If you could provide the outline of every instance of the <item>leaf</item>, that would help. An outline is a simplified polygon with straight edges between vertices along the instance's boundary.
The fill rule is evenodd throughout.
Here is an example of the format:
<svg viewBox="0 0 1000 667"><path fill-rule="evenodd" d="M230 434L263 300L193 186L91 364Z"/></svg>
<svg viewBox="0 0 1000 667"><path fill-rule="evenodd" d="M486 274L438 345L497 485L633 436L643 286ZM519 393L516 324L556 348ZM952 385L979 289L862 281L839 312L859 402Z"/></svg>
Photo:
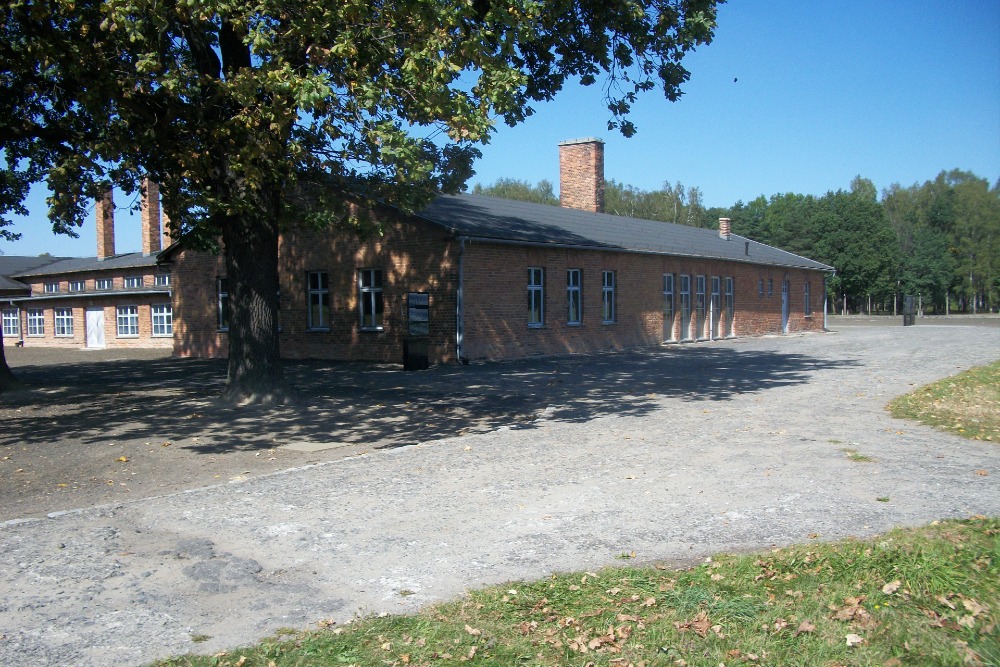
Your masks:
<svg viewBox="0 0 1000 667"><path fill-rule="evenodd" d="M860 636L854 633L846 634L846 643L848 647L853 647L857 645L862 644L865 640Z"/></svg>
<svg viewBox="0 0 1000 667"><path fill-rule="evenodd" d="M482 633L480 629L474 628L467 624L465 626L465 631L470 635L480 637Z"/></svg>
<svg viewBox="0 0 1000 667"><path fill-rule="evenodd" d="M811 633L816 630L816 626L812 624L809 620L803 620L793 634L793 636L797 636L804 633Z"/></svg>
<svg viewBox="0 0 1000 667"><path fill-rule="evenodd" d="M988 611L988 607L977 602L976 600L968 598L963 598L962 603L966 610L970 612L973 617L978 616L984 612Z"/></svg>
<svg viewBox="0 0 1000 667"><path fill-rule="evenodd" d="M782 618L780 618L775 621L774 625L774 629L776 632L780 632L788 626L788 621Z"/></svg>
<svg viewBox="0 0 1000 667"><path fill-rule="evenodd" d="M129 458L128 457L123 455L124 456L121 456L116 459L115 460L119 462L128 462Z"/></svg>
<svg viewBox="0 0 1000 667"><path fill-rule="evenodd" d="M975 471L977 475L982 476L988 476L988 471L984 469L978 469Z"/></svg>
<svg viewBox="0 0 1000 667"><path fill-rule="evenodd" d="M882 588L882 593L886 595L891 595L899 589L901 585L901 581L897 580L893 580L895 581L885 584Z"/></svg>

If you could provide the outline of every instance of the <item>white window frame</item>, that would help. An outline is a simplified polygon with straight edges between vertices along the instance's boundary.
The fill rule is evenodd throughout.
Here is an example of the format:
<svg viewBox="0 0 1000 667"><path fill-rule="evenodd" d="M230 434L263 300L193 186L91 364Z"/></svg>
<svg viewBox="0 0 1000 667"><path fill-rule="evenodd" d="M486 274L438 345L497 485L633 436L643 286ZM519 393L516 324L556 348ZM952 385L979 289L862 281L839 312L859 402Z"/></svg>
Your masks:
<svg viewBox="0 0 1000 667"><path fill-rule="evenodd" d="M384 317L383 272L381 268L366 268L358 270L359 307L360 325L361 331L384 331Z"/></svg>
<svg viewBox="0 0 1000 667"><path fill-rule="evenodd" d="M27 335L30 337L41 337L45 335L44 318L44 309L28 309L26 318L27 320Z"/></svg>
<svg viewBox="0 0 1000 667"><path fill-rule="evenodd" d="M528 328L540 328L544 326L545 317L544 298L544 268L538 267L528 267L528 274L527 292L528 300Z"/></svg>
<svg viewBox="0 0 1000 667"><path fill-rule="evenodd" d="M325 271L309 271L307 275L307 318L308 330L315 331L330 331L330 325L329 274Z"/></svg>
<svg viewBox="0 0 1000 667"><path fill-rule="evenodd" d="M48 282L44 283L43 288L44 293L59 293L59 281L55 282Z"/></svg>
<svg viewBox="0 0 1000 667"><path fill-rule="evenodd" d="M86 281L82 280L69 281L68 288L70 292L80 292L85 291L86 287Z"/></svg>
<svg viewBox="0 0 1000 667"><path fill-rule="evenodd" d="M676 341L674 331L675 309L675 274L666 272L663 276L663 293L664 299L663 306L664 324L668 334L667 341Z"/></svg>
<svg viewBox="0 0 1000 667"><path fill-rule="evenodd" d="M811 317L812 315L810 287L810 282L805 280L804 285L804 317Z"/></svg>
<svg viewBox="0 0 1000 667"><path fill-rule="evenodd" d="M712 276L710 280L711 289L710 304L711 330L710 337L713 338L718 335L718 325L722 318L721 311L721 278L717 276Z"/></svg>
<svg viewBox="0 0 1000 667"><path fill-rule="evenodd" d="M582 269L567 269L567 324L573 326L578 326L582 324Z"/></svg>
<svg viewBox="0 0 1000 667"><path fill-rule="evenodd" d="M144 286L144 276L128 276L124 278L124 288L129 289L140 288Z"/></svg>
<svg viewBox="0 0 1000 667"><path fill-rule="evenodd" d="M18 308L2 309L2 331L4 337L20 337L20 312Z"/></svg>
<svg viewBox="0 0 1000 667"><path fill-rule="evenodd" d="M229 331L229 305L228 278L224 277L217 277L217 317L218 331L225 332Z"/></svg>
<svg viewBox="0 0 1000 667"><path fill-rule="evenodd" d="M617 315L616 310L616 271L602 271L602 324L615 324Z"/></svg>
<svg viewBox="0 0 1000 667"><path fill-rule="evenodd" d="M172 306L169 304L155 304L150 306L151 328L151 335L154 337L171 337L173 334L172 321Z"/></svg>
<svg viewBox="0 0 1000 667"><path fill-rule="evenodd" d="M114 289L114 282L112 278L100 278L95 280L95 289L101 291L105 291Z"/></svg>
<svg viewBox="0 0 1000 667"><path fill-rule="evenodd" d="M696 332L695 339L703 339L705 335L705 326L707 309L706 294L706 276L702 275L696 275L695 312Z"/></svg>
<svg viewBox="0 0 1000 667"><path fill-rule="evenodd" d="M691 277L688 273L680 275L681 321L681 340L686 341L691 340L690 327L692 310L691 295Z"/></svg>
<svg viewBox="0 0 1000 667"><path fill-rule="evenodd" d="M725 315L724 324L725 334L727 337L734 336L734 319L735 313L734 308L735 304L734 299L734 277L725 277Z"/></svg>
<svg viewBox="0 0 1000 667"><path fill-rule="evenodd" d="M154 274L154 286L171 286L171 278L170 274Z"/></svg>
<svg viewBox="0 0 1000 667"><path fill-rule="evenodd" d="M54 336L59 337L72 337L74 332L73 329L73 312L71 308L56 308L53 310L54 332Z"/></svg>
<svg viewBox="0 0 1000 667"><path fill-rule="evenodd" d="M137 338L139 335L139 324L138 307L134 305L116 306L116 325L117 337L122 338Z"/></svg>

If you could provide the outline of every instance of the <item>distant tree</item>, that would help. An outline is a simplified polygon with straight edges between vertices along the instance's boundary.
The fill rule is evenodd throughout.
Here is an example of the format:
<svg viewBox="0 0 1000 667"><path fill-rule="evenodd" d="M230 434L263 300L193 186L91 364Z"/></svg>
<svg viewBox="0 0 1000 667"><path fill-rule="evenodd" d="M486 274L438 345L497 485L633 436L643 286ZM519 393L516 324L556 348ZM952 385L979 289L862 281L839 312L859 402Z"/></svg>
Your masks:
<svg viewBox="0 0 1000 667"><path fill-rule="evenodd" d="M538 184L533 186L530 182L507 178L500 178L491 185L485 186L476 183L473 190L474 194L521 201L559 206L559 198L555 195L552 183L546 180L541 180Z"/></svg>

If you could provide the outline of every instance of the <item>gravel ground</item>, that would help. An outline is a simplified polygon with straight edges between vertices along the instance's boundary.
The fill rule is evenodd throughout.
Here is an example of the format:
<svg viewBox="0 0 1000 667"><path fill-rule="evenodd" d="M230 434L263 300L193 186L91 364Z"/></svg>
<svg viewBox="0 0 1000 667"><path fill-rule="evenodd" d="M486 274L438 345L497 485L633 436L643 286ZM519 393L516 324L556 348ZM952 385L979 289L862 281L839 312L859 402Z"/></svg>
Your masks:
<svg viewBox="0 0 1000 667"><path fill-rule="evenodd" d="M320 620L347 621L358 614L410 612L474 586L612 564L620 553L635 551L640 562L688 562L714 552L870 534L940 518L1000 513L1000 445L961 439L888 417L883 405L896 394L1000 356L1000 326L844 326L839 333L735 340L638 352L441 369L407 374L390 367L304 363L291 368L305 399L295 407L230 413L208 400L220 381L216 363L98 359L51 368L37 360L17 368L36 388L4 400L2 453L18 457L0 465L0 665L132 665L183 652L212 653L253 641L281 627L305 627ZM58 502L92 497L81 481L79 495L37 494L38 509L10 500L34 486L10 488L35 452L54 460L73 449L118 454L119 442L150 442L141 476L151 480L101 506L69 511ZM155 468L175 465L204 471L181 481ZM272 466L292 469L246 471L245 461L273 457ZM870 464L848 460L847 447L875 459ZM139 401L150 376L155 378L154 400ZM331 448L308 452L282 449L286 444ZM55 486L42 475L33 488Z"/></svg>

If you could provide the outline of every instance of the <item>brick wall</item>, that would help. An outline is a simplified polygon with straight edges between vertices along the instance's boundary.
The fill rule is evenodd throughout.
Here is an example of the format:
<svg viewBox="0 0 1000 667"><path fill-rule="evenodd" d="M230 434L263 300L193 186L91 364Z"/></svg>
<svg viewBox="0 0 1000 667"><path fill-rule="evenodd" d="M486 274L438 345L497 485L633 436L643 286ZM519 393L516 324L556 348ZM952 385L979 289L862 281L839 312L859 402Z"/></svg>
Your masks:
<svg viewBox="0 0 1000 667"><path fill-rule="evenodd" d="M282 357L401 362L407 330L406 301L408 292L427 292L430 296L429 356L432 363L455 361L455 321L457 282L457 245L442 229L419 222L406 222L387 217L383 224L383 236L363 241L348 233L293 230L283 235L279 250L281 343ZM175 327L175 355L225 357L228 353L227 333L219 330L216 279L225 276L224 259L204 253L184 250L179 253L173 266ZM362 269L381 269L383 278L384 323L381 331L362 331L359 306L358 271ZM326 272L329 280L329 326L320 331L309 329L307 276L311 272Z"/></svg>
<svg viewBox="0 0 1000 667"><path fill-rule="evenodd" d="M470 244L465 251L465 355L472 360L495 360L545 354L589 352L659 344L670 339L710 337L708 309L711 298L711 276L734 278L734 308L733 327L737 336L781 333L781 279L789 280L789 332L822 330L823 273L809 271L776 269L762 266L718 261L700 261L661 256L566 249L545 249L505 245ZM538 328L528 327L527 284L529 267L544 268L544 325ZM582 269L582 324L567 324L567 269ZM680 274L691 275L692 309L689 337L680 335ZM602 272L615 272L616 321L603 323ZM699 274L706 277L706 316L700 331L695 329L696 278ZM664 321L663 273L675 273L674 317L670 323ZM813 316L805 317L803 310L803 282L811 282ZM721 316L716 316L715 338L726 335ZM765 296L758 299L757 284L759 278L765 279ZM720 306L725 306L725 281L720 280ZM767 296L766 287L769 277L775 286L771 297Z"/></svg>
<svg viewBox="0 0 1000 667"><path fill-rule="evenodd" d="M23 281L30 285L32 296L57 296L44 293L44 284L58 282L60 298L18 303L21 337L4 337L4 345L14 345L21 340L26 347L86 347L86 310L99 308L104 311L105 348L171 348L173 344L171 336L153 336L151 310L152 305L170 305L169 294L131 294L124 287L125 276L143 276L144 288L153 288L155 269L142 269L125 269L115 276L101 271L39 277ZM116 306L136 306L138 315L139 336L117 336ZM55 336L55 310L72 309L73 332L71 336ZM27 318L28 310L41 310L43 314L44 335L28 335ZM112 278L114 294L96 294L96 279ZM83 280L86 289L82 292L69 292L69 283ZM4 310L10 309L5 303Z"/></svg>

